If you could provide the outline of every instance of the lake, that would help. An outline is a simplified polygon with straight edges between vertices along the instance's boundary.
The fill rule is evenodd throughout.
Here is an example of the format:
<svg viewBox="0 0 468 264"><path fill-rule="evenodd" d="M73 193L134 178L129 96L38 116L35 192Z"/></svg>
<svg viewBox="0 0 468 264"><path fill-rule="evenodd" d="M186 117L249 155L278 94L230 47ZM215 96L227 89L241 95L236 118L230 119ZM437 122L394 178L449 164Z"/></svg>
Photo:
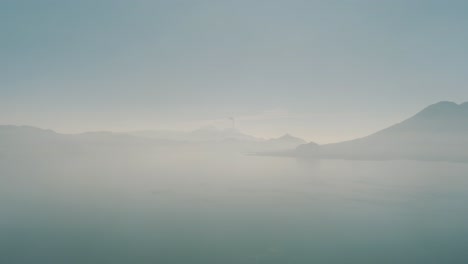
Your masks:
<svg viewBox="0 0 468 264"><path fill-rule="evenodd" d="M291 158L249 156L240 154L193 151L168 151L90 156L39 158L3 157L0 163L0 264L59 263L114 263L194 264L265 263L273 264L314 263L468 263L468 164L438 162L392 161L303 160Z"/></svg>

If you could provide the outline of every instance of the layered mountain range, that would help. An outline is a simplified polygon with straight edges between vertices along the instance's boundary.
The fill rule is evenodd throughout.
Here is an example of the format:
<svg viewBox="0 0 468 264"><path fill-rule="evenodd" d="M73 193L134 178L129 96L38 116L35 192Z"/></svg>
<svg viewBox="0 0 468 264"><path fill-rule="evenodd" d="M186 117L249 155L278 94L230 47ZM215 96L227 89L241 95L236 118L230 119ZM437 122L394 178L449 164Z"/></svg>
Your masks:
<svg viewBox="0 0 468 264"><path fill-rule="evenodd" d="M219 129L212 127L207 127L188 132L155 130L124 133L100 132L90 132L73 135L60 134L53 131L25 126L0 126L0 155L4 156L10 153L16 153L20 155L36 154L36 156L52 152L58 155L86 150L92 152L97 149L116 149L124 152L128 150L142 150L161 147L183 151L188 148L215 151L260 152L274 154L321 159L353 159L376 160L401 159L418 160L455 161L468 161L468 102L460 104L449 102L440 102L427 107L415 115L401 122L362 138L337 143L321 145L312 142L308 143L301 139L287 134L278 138L266 140L245 134L236 129Z"/></svg>
<svg viewBox="0 0 468 264"><path fill-rule="evenodd" d="M268 139L259 138L245 134L236 129L220 129L212 127L206 127L191 131L169 131L159 130L122 133L104 132L89 132L78 134L61 134L54 131L27 126L0 125L0 155L6 155L15 153L21 155L27 155L34 154L38 156L49 153L54 153L58 155L62 153L89 151L99 151L107 149L123 152L131 150L145 151L157 148L164 148L165 150L184 151L197 149L203 151L232 152L277 151L293 149L306 141L288 134L278 138Z"/></svg>

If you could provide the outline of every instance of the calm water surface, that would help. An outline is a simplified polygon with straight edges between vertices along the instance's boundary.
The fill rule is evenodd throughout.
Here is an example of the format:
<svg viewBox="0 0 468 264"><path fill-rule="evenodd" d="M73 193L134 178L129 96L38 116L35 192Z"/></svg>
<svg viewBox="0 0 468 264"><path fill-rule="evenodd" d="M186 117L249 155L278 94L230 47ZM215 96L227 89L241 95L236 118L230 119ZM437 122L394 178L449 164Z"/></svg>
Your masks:
<svg viewBox="0 0 468 264"><path fill-rule="evenodd" d="M4 157L0 163L0 263L16 264L93 263L139 263L172 264L201 263L205 264L252 263L286 264L303 263L468 263L468 164L403 161L348 161L334 160L308 161L289 158L247 156L239 154L217 154L192 151L126 155L88 156L75 158L63 157L24 160Z"/></svg>

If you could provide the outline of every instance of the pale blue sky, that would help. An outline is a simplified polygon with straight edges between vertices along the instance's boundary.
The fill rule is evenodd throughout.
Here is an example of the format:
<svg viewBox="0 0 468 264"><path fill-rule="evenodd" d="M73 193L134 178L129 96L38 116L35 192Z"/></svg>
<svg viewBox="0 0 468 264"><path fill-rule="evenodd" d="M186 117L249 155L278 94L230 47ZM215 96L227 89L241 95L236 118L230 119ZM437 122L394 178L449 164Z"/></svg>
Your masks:
<svg viewBox="0 0 468 264"><path fill-rule="evenodd" d="M269 137L287 132L318 142L328 142L361 136L401 120L427 105L441 100L468 101L468 1L394 0L340 1L258 0L214 1L74 0L0 0L0 124L27 124L69 132L110 129L119 131L154 128L171 128L188 129L211 123L228 127L227 116L237 116L240 129L259 136Z"/></svg>

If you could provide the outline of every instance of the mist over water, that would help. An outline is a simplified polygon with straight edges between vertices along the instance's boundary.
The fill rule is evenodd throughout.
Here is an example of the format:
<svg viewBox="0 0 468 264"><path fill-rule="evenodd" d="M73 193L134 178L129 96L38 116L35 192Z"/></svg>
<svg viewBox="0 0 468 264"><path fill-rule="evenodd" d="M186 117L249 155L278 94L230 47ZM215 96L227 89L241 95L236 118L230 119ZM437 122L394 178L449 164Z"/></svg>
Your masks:
<svg viewBox="0 0 468 264"><path fill-rule="evenodd" d="M315 0L195 0L82 0L76 1L0 0L0 236L0 264L464 264L468 263L468 18L468 1L349 0L345 1Z"/></svg>
<svg viewBox="0 0 468 264"><path fill-rule="evenodd" d="M468 212L466 204L468 197L468 163L401 161L377 161L305 160L290 158L249 156L235 153L223 153L193 149L161 148L154 151L96 152L94 156L73 153L72 157L53 155L28 160L12 155L0 159L0 206L2 213L0 220L0 263L44 263L224 263L463 263L468 257Z"/></svg>

